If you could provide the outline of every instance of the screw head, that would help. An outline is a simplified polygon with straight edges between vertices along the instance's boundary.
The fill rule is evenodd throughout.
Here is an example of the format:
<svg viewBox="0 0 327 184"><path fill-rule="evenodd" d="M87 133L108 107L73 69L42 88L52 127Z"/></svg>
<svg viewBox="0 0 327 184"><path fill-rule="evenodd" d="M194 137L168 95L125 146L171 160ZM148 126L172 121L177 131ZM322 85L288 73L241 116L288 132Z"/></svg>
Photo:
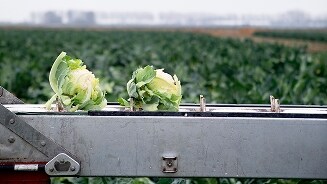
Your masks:
<svg viewBox="0 0 327 184"><path fill-rule="evenodd" d="M9 136L8 140L10 143L14 143L15 142L15 138L13 136Z"/></svg>
<svg viewBox="0 0 327 184"><path fill-rule="evenodd" d="M10 125L11 124L14 124L15 122L15 120L13 118L9 120Z"/></svg>
<svg viewBox="0 0 327 184"><path fill-rule="evenodd" d="M49 171L52 172L54 171L54 168L50 168Z"/></svg>
<svg viewBox="0 0 327 184"><path fill-rule="evenodd" d="M71 171L75 171L77 169L73 166L71 167L70 168Z"/></svg>

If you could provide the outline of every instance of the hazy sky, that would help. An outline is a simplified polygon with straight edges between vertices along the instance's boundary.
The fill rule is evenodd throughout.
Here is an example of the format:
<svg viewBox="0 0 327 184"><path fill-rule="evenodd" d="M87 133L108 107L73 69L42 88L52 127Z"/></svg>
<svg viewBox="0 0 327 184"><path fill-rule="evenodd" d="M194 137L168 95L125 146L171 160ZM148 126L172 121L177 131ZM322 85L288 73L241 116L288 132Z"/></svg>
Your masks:
<svg viewBox="0 0 327 184"><path fill-rule="evenodd" d="M192 12L199 13L207 13L224 14L228 13L239 14L278 14L293 10L302 10L314 16L327 15L327 0L223 0L200 0L196 1L184 0L115 0L0 0L0 21L13 21L18 22L30 20L30 16L31 12L43 12L49 10L56 10L60 11L65 10L86 10L106 12L149 12L153 13L164 12L175 12L188 13Z"/></svg>

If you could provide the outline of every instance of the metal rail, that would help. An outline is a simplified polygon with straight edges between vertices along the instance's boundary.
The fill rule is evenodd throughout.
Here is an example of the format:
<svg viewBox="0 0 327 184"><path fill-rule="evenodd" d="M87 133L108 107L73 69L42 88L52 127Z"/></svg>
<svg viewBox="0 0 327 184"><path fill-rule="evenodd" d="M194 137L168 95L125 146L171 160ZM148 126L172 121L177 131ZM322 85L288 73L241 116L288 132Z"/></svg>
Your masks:
<svg viewBox="0 0 327 184"><path fill-rule="evenodd" d="M309 105L282 105L279 113L271 111L271 107L269 105L261 104L207 104L206 103L205 112L201 110L201 105L193 104L182 104L179 109L179 113L195 112L199 112L199 114L214 113L254 113L277 114L327 114L327 106ZM50 111L46 110L45 105L36 104L6 104L5 107L9 110L17 114L33 114L37 115L48 114L59 115L57 114L66 115L86 115L90 113L84 111L70 112L64 112ZM135 114L140 113L147 113L143 111L132 111L128 108L125 108L115 103L111 103L113 104L107 105L103 110L97 112L112 112L121 113L130 112ZM155 114L158 112L148 112ZM96 112L98 111L90 111L92 112ZM158 115L161 113L159 111ZM166 113L171 113L170 111ZM52 107L55 108L55 106Z"/></svg>
<svg viewBox="0 0 327 184"><path fill-rule="evenodd" d="M314 178L327 179L327 119L314 118L272 118L226 117L144 116L100 116L78 115L43 115L18 115L26 122L44 135L63 146L70 152L80 158L81 168L79 175L84 176L148 176L171 177L248 177L281 178ZM31 156L25 160L37 160L37 157Z"/></svg>

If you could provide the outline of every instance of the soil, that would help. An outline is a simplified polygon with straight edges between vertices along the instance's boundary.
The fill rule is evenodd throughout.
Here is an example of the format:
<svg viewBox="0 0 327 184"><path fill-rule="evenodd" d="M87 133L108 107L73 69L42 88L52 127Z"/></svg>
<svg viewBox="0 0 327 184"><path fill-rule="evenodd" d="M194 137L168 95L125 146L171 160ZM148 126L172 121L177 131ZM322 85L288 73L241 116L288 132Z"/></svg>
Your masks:
<svg viewBox="0 0 327 184"><path fill-rule="evenodd" d="M207 29L201 28L197 29L186 29L186 31L190 31L192 32L209 34L210 35L220 37L227 37L243 39L251 39L255 41L256 42L263 42L276 43L285 45L290 46L307 46L308 51L312 53L323 52L327 52L327 43L309 41L292 39L274 38L267 38L255 36L252 34L257 31L263 30L265 29L253 28L209 28Z"/></svg>

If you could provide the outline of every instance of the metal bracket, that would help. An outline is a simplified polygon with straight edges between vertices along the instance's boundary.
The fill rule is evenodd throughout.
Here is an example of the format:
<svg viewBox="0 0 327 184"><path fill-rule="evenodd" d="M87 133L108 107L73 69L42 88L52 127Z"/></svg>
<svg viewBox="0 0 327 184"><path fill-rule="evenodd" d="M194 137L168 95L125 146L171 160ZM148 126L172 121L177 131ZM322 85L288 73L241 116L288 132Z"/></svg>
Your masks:
<svg viewBox="0 0 327 184"><path fill-rule="evenodd" d="M271 110L273 112L280 113L281 111L280 107L280 103L279 99L275 99L274 96L270 95Z"/></svg>
<svg viewBox="0 0 327 184"><path fill-rule="evenodd" d="M206 112L206 101L203 95L200 95L200 112Z"/></svg>
<svg viewBox="0 0 327 184"><path fill-rule="evenodd" d="M0 85L0 104L24 104L24 102L23 101L19 99L15 96L2 87Z"/></svg>
<svg viewBox="0 0 327 184"><path fill-rule="evenodd" d="M130 105L130 111L135 111L134 104L134 98L133 97L129 98L130 102L129 101Z"/></svg>
<svg viewBox="0 0 327 184"><path fill-rule="evenodd" d="M177 159L177 157L175 156L163 156L162 159L162 172L167 173L176 173L177 171L178 164Z"/></svg>
<svg viewBox="0 0 327 184"><path fill-rule="evenodd" d="M76 175L80 170L80 164L73 159L71 157L64 153L60 153L46 164L45 166L45 170L48 175L54 175L52 176L61 175L59 176L68 175Z"/></svg>
<svg viewBox="0 0 327 184"><path fill-rule="evenodd" d="M60 153L66 153L70 158L74 158L74 160L78 161L78 159L73 155L52 140L42 134L27 123L22 119L17 116L17 115L6 108L1 104L0 105L0 124L1 124L8 129L28 143L43 154L50 159L55 157ZM10 142L14 142L16 140L8 138L9 143ZM76 168L77 172L78 171L80 170Z"/></svg>

